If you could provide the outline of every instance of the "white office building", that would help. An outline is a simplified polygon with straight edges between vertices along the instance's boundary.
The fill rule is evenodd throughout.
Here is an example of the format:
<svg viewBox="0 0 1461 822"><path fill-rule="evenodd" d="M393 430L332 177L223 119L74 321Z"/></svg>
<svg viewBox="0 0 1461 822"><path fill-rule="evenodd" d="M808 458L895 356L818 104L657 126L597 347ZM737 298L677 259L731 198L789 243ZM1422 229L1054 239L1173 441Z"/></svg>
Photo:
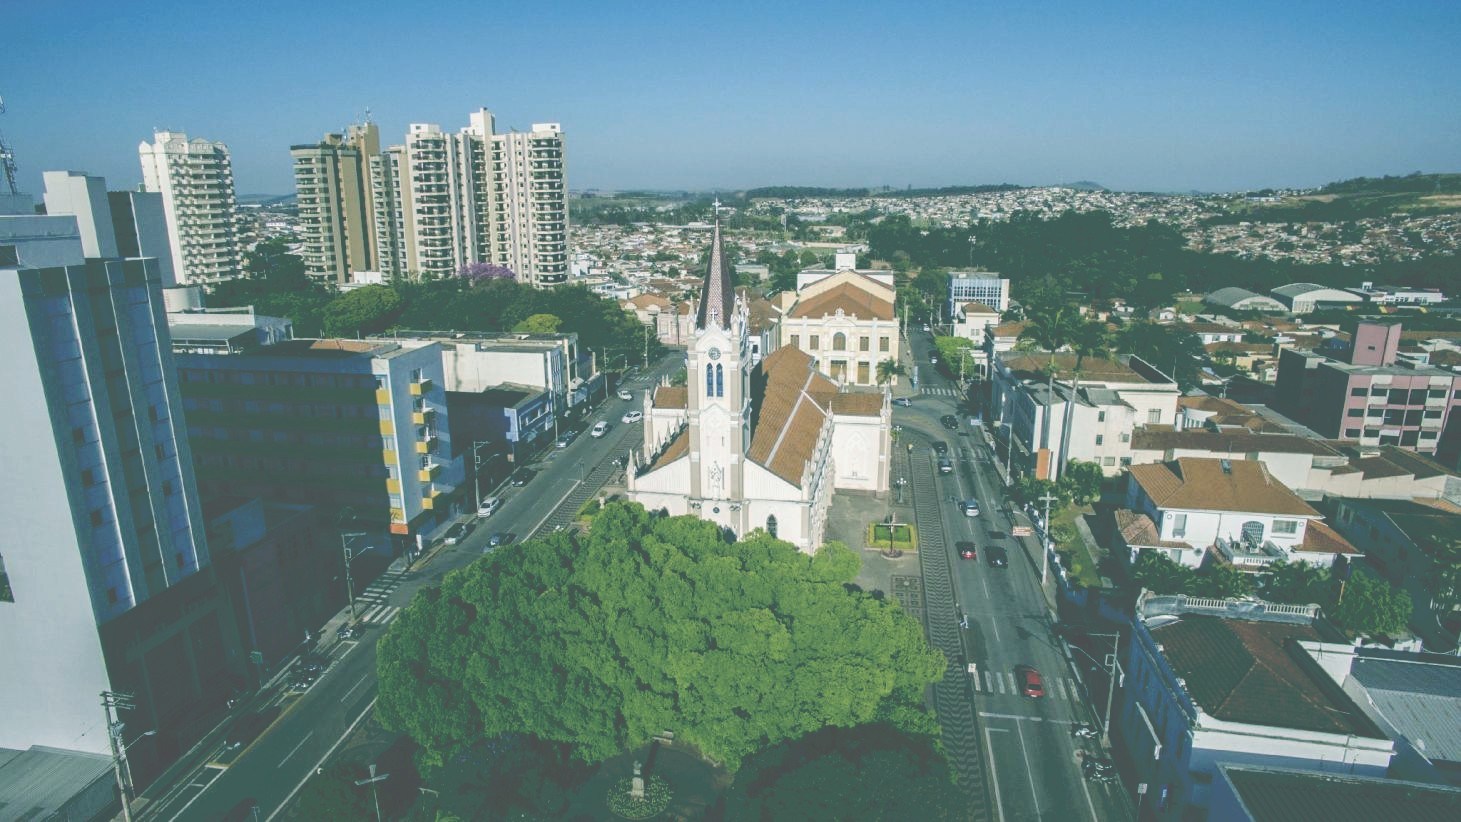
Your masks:
<svg viewBox="0 0 1461 822"><path fill-rule="evenodd" d="M163 131L155 133L155 143L139 143L144 191L161 193L167 221L176 279L179 284L207 284L237 277L241 274L240 254L236 226L236 201L230 155L226 144L196 138L190 140L185 133Z"/></svg>
<svg viewBox="0 0 1461 822"><path fill-rule="evenodd" d="M963 306L972 302L977 302L999 313L1005 312L1009 308L1010 279L1001 277L997 272L968 271L970 272L950 272L949 297L945 316L951 318L957 315Z"/></svg>

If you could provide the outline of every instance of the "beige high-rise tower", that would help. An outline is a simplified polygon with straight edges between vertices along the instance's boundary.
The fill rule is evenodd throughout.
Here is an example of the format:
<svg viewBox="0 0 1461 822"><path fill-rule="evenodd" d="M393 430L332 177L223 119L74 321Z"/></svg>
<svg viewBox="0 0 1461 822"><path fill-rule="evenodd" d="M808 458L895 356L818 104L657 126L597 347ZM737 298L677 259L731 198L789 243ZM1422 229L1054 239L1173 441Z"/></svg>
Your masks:
<svg viewBox="0 0 1461 822"><path fill-rule="evenodd" d="M155 143L139 143L144 190L162 194L173 258L173 267L178 284L207 284L237 277L241 272L236 221L236 199L229 151L223 143L196 138L191 140L182 132L155 132Z"/></svg>
<svg viewBox="0 0 1461 822"><path fill-rule="evenodd" d="M533 124L531 131L497 134L492 137L497 214L494 227L499 263L519 272L523 279L541 287L568 281L568 217L563 133L558 123Z"/></svg>
<svg viewBox="0 0 1461 822"><path fill-rule="evenodd" d="M373 205L370 161L380 153L378 128L372 122L350 126L344 134L327 134L318 144L292 146L292 152L305 268L310 275L341 283L348 282L351 272L382 271L377 252L376 222Z"/></svg>

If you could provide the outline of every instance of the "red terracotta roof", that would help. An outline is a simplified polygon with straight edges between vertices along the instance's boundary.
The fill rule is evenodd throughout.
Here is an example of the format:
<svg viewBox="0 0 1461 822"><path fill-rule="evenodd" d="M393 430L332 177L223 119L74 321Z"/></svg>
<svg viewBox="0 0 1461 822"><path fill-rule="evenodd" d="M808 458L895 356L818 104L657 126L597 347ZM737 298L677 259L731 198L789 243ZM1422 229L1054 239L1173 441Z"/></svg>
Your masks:
<svg viewBox="0 0 1461 822"><path fill-rule="evenodd" d="M1266 466L1258 461L1184 457L1170 462L1129 466L1130 476L1159 507L1198 510L1262 513L1319 518L1320 514L1268 473ZM1221 466L1225 461L1228 466L1227 471Z"/></svg>
<svg viewBox="0 0 1461 822"><path fill-rule="evenodd" d="M847 316L865 320L876 319L890 321L894 318L894 300L880 298L864 289L850 283L844 283L804 300L799 300L789 313L792 318L820 318L834 315L840 310Z"/></svg>
<svg viewBox="0 0 1461 822"><path fill-rule="evenodd" d="M760 365L764 379L764 386L756 414L751 444L747 456L791 484L800 486L806 466L811 458L829 414L832 399L837 393L836 384L813 368L813 358L796 348L783 347L764 359Z"/></svg>
<svg viewBox="0 0 1461 822"><path fill-rule="evenodd" d="M683 386L658 386L655 391L652 403L654 408L678 409L687 409L688 397L687 387Z"/></svg>

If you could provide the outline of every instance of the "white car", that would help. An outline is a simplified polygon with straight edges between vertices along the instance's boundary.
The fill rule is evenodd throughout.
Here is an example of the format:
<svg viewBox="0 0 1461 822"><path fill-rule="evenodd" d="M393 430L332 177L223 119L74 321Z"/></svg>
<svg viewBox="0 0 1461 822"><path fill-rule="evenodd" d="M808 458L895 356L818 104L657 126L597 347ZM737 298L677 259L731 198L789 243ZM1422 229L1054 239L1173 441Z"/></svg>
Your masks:
<svg viewBox="0 0 1461 822"><path fill-rule="evenodd" d="M591 431L591 436L595 438L601 438L609 431L609 423L602 421L598 421L593 427Z"/></svg>
<svg viewBox="0 0 1461 822"><path fill-rule="evenodd" d="M625 414L621 417L621 422L625 424L630 424L640 422L643 418L643 412L639 411L632 411Z"/></svg>
<svg viewBox="0 0 1461 822"><path fill-rule="evenodd" d="M477 512L477 516L482 518L489 517L497 511L502 506L502 497L490 496L483 499L480 504Z"/></svg>
<svg viewBox="0 0 1461 822"><path fill-rule="evenodd" d="M625 401L631 401L633 397L632 393L626 389L619 389L617 393L618 398Z"/></svg>

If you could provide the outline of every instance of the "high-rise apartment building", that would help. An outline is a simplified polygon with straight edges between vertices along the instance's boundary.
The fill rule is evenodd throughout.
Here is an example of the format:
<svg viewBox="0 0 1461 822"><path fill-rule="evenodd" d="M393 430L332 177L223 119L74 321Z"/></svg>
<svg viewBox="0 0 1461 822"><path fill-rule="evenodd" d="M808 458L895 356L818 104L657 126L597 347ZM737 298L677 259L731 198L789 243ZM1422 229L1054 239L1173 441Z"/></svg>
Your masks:
<svg viewBox="0 0 1461 822"><path fill-rule="evenodd" d="M150 257L156 259L163 287L168 288L176 283L166 217L161 194L136 191L107 191L104 178L75 171L48 171L43 174L45 189L44 201L47 213L53 215L70 215L76 218L85 258Z"/></svg>
<svg viewBox="0 0 1461 822"><path fill-rule="evenodd" d="M470 114L469 125L452 134L435 124L411 124L403 144L379 150L370 140L349 137L293 149L306 247L306 265L313 273L343 277L342 271L378 270L393 276L450 276L472 263L490 263L510 268L522 283L545 286L567 281L569 268L568 227L563 133L558 124L534 124L530 132L497 134L493 115L484 108ZM373 270L354 263L356 236L370 236ZM339 182L348 169L359 168L359 184ZM356 206L350 198L357 187L370 202ZM352 233L353 213L370 228Z"/></svg>
<svg viewBox="0 0 1461 822"><path fill-rule="evenodd" d="M237 277L241 271L236 221L235 191L230 156L226 145L198 138L190 140L184 133L164 131L155 133L155 143L141 142L139 149L145 191L161 193L167 221L177 282L181 284L205 284Z"/></svg>
<svg viewBox="0 0 1461 822"><path fill-rule="evenodd" d="M327 134L318 144L293 146L291 150L296 185L299 225L303 243L302 257L307 273L337 283L347 282L352 272L379 271L369 162L380 153L378 129L373 122L349 126L345 134Z"/></svg>
<svg viewBox="0 0 1461 822"><path fill-rule="evenodd" d="M230 675L241 670L242 660L231 616L212 592L213 582L163 310L159 267L154 259L87 259L74 216L0 216L0 335L5 346L3 383L26 400L14 402L0 437L0 463L15 480L0 503L7 538L0 550L0 645L15 662L0 679L0 705L19 706L0 727L0 747L23 749L35 744L105 754L111 742L97 696L104 691L134 690L137 708L126 715L130 737L157 728L159 747L187 746L193 721L212 695L226 694Z"/></svg>

